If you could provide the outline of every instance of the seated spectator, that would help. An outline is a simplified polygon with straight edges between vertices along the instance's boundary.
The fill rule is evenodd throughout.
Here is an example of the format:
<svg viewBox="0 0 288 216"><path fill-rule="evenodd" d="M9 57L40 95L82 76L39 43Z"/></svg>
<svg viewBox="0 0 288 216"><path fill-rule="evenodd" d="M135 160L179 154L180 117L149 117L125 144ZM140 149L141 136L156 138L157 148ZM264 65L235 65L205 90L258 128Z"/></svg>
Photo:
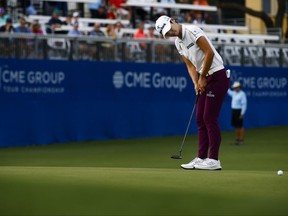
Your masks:
<svg viewBox="0 0 288 216"><path fill-rule="evenodd" d="M96 14L95 13L95 18L102 19L106 19L107 17L107 11L105 6L100 6Z"/></svg>
<svg viewBox="0 0 288 216"><path fill-rule="evenodd" d="M147 37L149 39L155 39L159 38L158 35L155 34L155 28L152 24L150 27L149 25Z"/></svg>
<svg viewBox="0 0 288 216"><path fill-rule="evenodd" d="M41 29L41 25L40 25L38 20L34 20L31 26L32 33L42 35L44 34L43 30Z"/></svg>
<svg viewBox="0 0 288 216"><path fill-rule="evenodd" d="M36 15L37 13L36 9L35 8L31 3L25 10L25 13L27 16L32 15Z"/></svg>
<svg viewBox="0 0 288 216"><path fill-rule="evenodd" d="M89 11L90 9L91 18L96 18L98 9L99 9L99 7L103 5L104 3L105 5L105 1L99 0L95 3L89 3L88 5Z"/></svg>
<svg viewBox="0 0 288 216"><path fill-rule="evenodd" d="M104 37L105 37L105 33L99 28L101 27L100 23L95 23L94 26L94 28L90 33L91 36Z"/></svg>
<svg viewBox="0 0 288 216"><path fill-rule="evenodd" d="M140 22L136 31L133 36L133 38L138 39L147 38L147 35L144 31L144 22Z"/></svg>
<svg viewBox="0 0 288 216"><path fill-rule="evenodd" d="M106 28L105 35L108 37L116 38L116 34L115 29L113 24L108 24Z"/></svg>
<svg viewBox="0 0 288 216"><path fill-rule="evenodd" d="M19 26L15 28L15 32L18 33L32 33L31 29L27 26L26 19L23 17L21 17L19 21L20 23L20 25Z"/></svg>
<svg viewBox="0 0 288 216"><path fill-rule="evenodd" d="M12 54L15 47L14 39L8 38L1 38L0 43L0 51L1 49L0 56L3 57L10 57ZM12 24L12 20L9 18L6 20L6 24L0 27L0 32L2 33L6 32L7 33L11 33L15 31L15 30Z"/></svg>
<svg viewBox="0 0 288 216"><path fill-rule="evenodd" d="M199 13L200 12L196 13L193 21L193 24L205 24L205 20L204 20L201 12Z"/></svg>
<svg viewBox="0 0 288 216"><path fill-rule="evenodd" d="M33 48L33 39L23 39L19 38L21 39L17 39L17 45L16 43L17 51L17 57L22 57L23 55L26 59L29 56ZM15 28L15 33L32 34L32 31L27 25L26 19L23 17L21 17L19 21L20 23L20 25L19 26Z"/></svg>
<svg viewBox="0 0 288 216"><path fill-rule="evenodd" d="M0 28L0 32L3 32L10 33L15 31L15 29L12 24L12 19L8 18L6 21L5 25L2 25Z"/></svg>
<svg viewBox="0 0 288 216"><path fill-rule="evenodd" d="M118 14L117 11L117 7L113 4L112 4L109 9L108 13L107 14L107 18L110 19L117 19Z"/></svg>
<svg viewBox="0 0 288 216"><path fill-rule="evenodd" d="M62 27L60 26L65 24L64 22L60 20L59 15L60 15L60 11L57 9L55 9L52 14L52 16L48 22L48 26L49 26L46 31L48 33L54 33L55 29L60 27Z"/></svg>
<svg viewBox="0 0 288 216"><path fill-rule="evenodd" d="M140 22L138 26L138 28L134 34L133 37L135 39L143 39L147 38L147 35L144 31L144 22ZM140 43L141 48L144 48L142 49L146 48L146 44L142 42L143 43Z"/></svg>
<svg viewBox="0 0 288 216"><path fill-rule="evenodd" d="M63 21L63 25L72 26L72 18L71 14L67 14L67 15L64 22Z"/></svg>
<svg viewBox="0 0 288 216"><path fill-rule="evenodd" d="M115 25L115 28L116 38L122 38L123 36L123 24L122 26L121 22L117 22Z"/></svg>
<svg viewBox="0 0 288 216"><path fill-rule="evenodd" d="M0 10L0 26L5 25L6 21L9 17L10 16L5 14L5 9L1 7Z"/></svg>
<svg viewBox="0 0 288 216"><path fill-rule="evenodd" d="M84 24L80 22L79 21L79 11L78 13L77 11L73 13L73 17L71 22L73 26L75 23L77 23L80 28L84 26Z"/></svg>
<svg viewBox="0 0 288 216"><path fill-rule="evenodd" d="M116 10L117 14L116 16L117 18L126 19L130 19L130 13L128 9L123 7L122 8L122 4L127 2L127 0L109 0L110 7L112 7L114 5L115 8L116 6Z"/></svg>
<svg viewBox="0 0 288 216"><path fill-rule="evenodd" d="M81 36L82 34L81 30L80 32L79 29L79 25L77 22L73 24L73 29L71 29L68 33L68 35L73 36L71 35L77 36Z"/></svg>
<svg viewBox="0 0 288 216"><path fill-rule="evenodd" d="M105 47L105 43L97 41L95 42L88 42L89 46L88 46L92 59L101 60L99 59L103 58L103 52L100 52L103 44ZM93 30L90 33L91 36L96 37L104 37L106 36L104 32L100 29L101 25L100 23L95 23L94 26Z"/></svg>

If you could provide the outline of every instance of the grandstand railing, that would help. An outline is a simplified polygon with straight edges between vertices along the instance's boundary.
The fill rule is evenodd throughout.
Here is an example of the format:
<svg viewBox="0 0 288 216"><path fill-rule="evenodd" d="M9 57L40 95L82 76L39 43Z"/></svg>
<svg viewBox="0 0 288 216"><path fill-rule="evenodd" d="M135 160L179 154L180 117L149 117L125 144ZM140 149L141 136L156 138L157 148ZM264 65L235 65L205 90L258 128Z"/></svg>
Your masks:
<svg viewBox="0 0 288 216"><path fill-rule="evenodd" d="M50 59L80 61L78 60L101 61L134 62L167 63L183 63L175 47L173 40L166 40L136 39L128 38L116 39L104 37L80 36L56 35L11 34L3 33L0 36L0 58L40 59ZM288 44L263 43L259 44L251 42L247 43L222 43L213 41L214 45L223 58L225 65L253 66L266 67L288 67Z"/></svg>

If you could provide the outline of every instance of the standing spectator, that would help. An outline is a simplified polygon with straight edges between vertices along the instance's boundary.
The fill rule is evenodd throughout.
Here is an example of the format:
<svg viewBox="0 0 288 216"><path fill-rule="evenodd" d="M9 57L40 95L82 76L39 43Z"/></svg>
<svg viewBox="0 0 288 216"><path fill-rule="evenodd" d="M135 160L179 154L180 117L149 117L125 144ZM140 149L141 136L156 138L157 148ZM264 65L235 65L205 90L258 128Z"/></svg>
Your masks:
<svg viewBox="0 0 288 216"><path fill-rule="evenodd" d="M234 144L239 145L239 144L243 144L244 140L244 130L243 123L244 117L247 107L247 100L245 92L241 90L241 86L240 82L236 81L235 83L234 81L232 88L235 90L228 89L228 95L232 97L231 107L232 109L232 113L231 124L235 129L235 134L236 138Z"/></svg>
<svg viewBox="0 0 288 216"><path fill-rule="evenodd" d="M219 157L219 151L221 143L221 130L219 126L218 119L223 102L229 87L230 79L224 67L222 58L216 50L204 32L198 27L194 25L189 25L189 26L177 23L175 20L167 16L161 16L156 22L156 30L165 37L176 37L175 41L175 45L178 51L186 65L189 74L193 82L196 94L200 94L200 95L197 105L196 120L198 128L198 156L187 164L183 164L180 166L184 169L220 170L222 169Z"/></svg>
<svg viewBox="0 0 288 216"><path fill-rule="evenodd" d="M0 26L5 25L6 21L9 17L9 15L5 14L5 9L1 7L0 10Z"/></svg>
<svg viewBox="0 0 288 216"><path fill-rule="evenodd" d="M55 9L52 14L52 16L48 22L48 26L49 26L46 30L47 33L54 33L55 29L60 27L65 24L64 22L60 20L59 15L60 15L60 11L57 9Z"/></svg>

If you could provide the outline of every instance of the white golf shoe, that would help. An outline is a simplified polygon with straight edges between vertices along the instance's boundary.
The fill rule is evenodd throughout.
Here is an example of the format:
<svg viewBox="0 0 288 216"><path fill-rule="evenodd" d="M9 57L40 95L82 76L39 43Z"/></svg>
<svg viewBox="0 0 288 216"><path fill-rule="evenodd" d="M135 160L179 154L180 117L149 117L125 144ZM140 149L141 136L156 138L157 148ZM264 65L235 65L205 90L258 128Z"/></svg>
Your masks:
<svg viewBox="0 0 288 216"><path fill-rule="evenodd" d="M181 167L181 168L189 170L195 169L195 165L204 161L204 160L198 157L197 157L190 162L186 164L182 164Z"/></svg>
<svg viewBox="0 0 288 216"><path fill-rule="evenodd" d="M207 158L202 161L202 162L195 164L195 169L202 170L221 170L222 168L220 162L220 160L210 159L211 158Z"/></svg>

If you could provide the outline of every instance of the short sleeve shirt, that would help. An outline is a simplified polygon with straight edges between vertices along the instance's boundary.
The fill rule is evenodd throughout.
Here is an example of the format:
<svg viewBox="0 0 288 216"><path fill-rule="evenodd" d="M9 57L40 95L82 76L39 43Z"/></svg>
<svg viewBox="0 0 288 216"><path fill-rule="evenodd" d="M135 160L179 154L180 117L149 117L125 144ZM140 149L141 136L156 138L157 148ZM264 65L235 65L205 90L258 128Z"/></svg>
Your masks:
<svg viewBox="0 0 288 216"><path fill-rule="evenodd" d="M203 31L198 27L194 25L190 25L188 26L182 25L182 39L178 38L175 41L175 45L180 55L182 55L186 58L191 61L191 62L195 67L197 72L201 74L203 69L204 57L205 57L204 53L196 43L199 38L201 37L205 37L210 45L214 53L214 56L212 64L210 69L208 73L210 72L214 72L216 71L224 68L223 63L223 61L221 57Z"/></svg>

